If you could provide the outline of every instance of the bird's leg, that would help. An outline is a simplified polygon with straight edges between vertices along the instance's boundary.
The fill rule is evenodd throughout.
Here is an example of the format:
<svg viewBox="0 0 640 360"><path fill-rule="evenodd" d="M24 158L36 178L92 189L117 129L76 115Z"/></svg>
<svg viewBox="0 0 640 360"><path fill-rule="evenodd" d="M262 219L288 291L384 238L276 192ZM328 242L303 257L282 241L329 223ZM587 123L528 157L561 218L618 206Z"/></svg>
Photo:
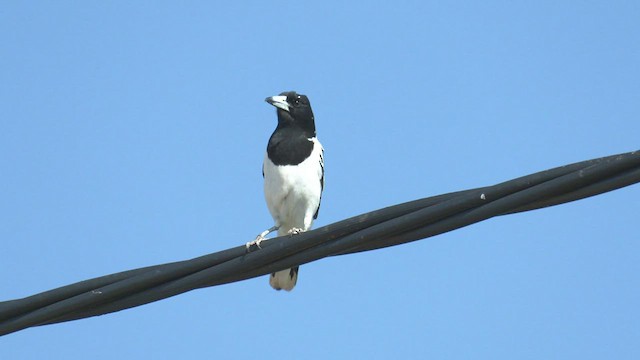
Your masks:
<svg viewBox="0 0 640 360"><path fill-rule="evenodd" d="M274 231L278 230L279 226L275 225L274 226L264 231L257 236L255 240L246 243L246 249L249 250L251 246L255 245L260 249L261 249L260 244L265 238L268 234Z"/></svg>

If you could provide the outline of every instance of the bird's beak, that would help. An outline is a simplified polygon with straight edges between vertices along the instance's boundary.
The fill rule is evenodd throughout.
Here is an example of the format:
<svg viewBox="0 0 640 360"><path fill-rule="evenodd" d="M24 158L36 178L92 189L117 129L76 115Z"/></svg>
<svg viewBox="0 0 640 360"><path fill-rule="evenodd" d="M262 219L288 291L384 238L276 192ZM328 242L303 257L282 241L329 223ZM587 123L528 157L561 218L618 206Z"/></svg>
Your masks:
<svg viewBox="0 0 640 360"><path fill-rule="evenodd" d="M279 96L266 97L265 101L274 106L285 111L289 112L290 110L289 105L288 105L286 96L279 95Z"/></svg>

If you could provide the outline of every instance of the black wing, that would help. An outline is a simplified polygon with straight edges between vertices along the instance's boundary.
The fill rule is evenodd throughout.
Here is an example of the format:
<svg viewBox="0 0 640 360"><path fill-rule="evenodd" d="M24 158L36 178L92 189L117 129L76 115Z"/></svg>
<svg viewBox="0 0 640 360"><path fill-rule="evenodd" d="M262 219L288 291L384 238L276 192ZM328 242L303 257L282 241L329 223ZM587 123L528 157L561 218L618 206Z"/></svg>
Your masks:
<svg viewBox="0 0 640 360"><path fill-rule="evenodd" d="M320 161L319 159L321 170L320 182L321 186L321 192L319 201L318 208L317 208L313 218L317 219L320 207L323 189L324 189L324 164L323 153L323 149L321 149L320 156Z"/></svg>

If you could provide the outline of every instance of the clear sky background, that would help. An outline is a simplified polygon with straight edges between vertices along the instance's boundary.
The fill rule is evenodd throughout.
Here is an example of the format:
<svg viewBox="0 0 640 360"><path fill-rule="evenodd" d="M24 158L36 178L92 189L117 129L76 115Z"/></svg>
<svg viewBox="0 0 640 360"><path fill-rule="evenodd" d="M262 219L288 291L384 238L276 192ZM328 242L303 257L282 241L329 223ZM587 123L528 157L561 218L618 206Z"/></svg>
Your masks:
<svg viewBox="0 0 640 360"><path fill-rule="evenodd" d="M400 202L495 183L569 163L640 149L640 2L632 1L341 2L143 2L29 2L9 1L0 10L0 300L19 298L82 280L134 268L191 258L246 243L272 224L262 193L261 164L268 137L276 126L275 110L263 98L291 89L309 95L315 113L319 138L325 146L326 186L317 226ZM497 218L419 242L377 251L326 259L302 267L297 288L290 293L272 291L266 277L194 291L145 306L100 317L29 329L0 338L0 359L238 359L417 358L440 359L640 359L640 186L636 185L592 198L548 209Z"/></svg>

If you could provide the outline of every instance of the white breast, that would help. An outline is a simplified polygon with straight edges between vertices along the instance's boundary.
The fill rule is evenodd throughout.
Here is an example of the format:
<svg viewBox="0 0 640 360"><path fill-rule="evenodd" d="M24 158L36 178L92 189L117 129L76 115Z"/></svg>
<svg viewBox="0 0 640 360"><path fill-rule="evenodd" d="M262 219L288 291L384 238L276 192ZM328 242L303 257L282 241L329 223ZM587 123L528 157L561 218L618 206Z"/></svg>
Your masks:
<svg viewBox="0 0 640 360"><path fill-rule="evenodd" d="M281 235L285 234L292 228L299 228L306 231L311 227L314 215L319 206L322 189L321 182L323 169L321 164L323 149L319 141L313 137L314 147L310 156L300 164L294 165L276 166L265 153L264 168L264 189L267 206L277 226L281 226L277 234Z"/></svg>

